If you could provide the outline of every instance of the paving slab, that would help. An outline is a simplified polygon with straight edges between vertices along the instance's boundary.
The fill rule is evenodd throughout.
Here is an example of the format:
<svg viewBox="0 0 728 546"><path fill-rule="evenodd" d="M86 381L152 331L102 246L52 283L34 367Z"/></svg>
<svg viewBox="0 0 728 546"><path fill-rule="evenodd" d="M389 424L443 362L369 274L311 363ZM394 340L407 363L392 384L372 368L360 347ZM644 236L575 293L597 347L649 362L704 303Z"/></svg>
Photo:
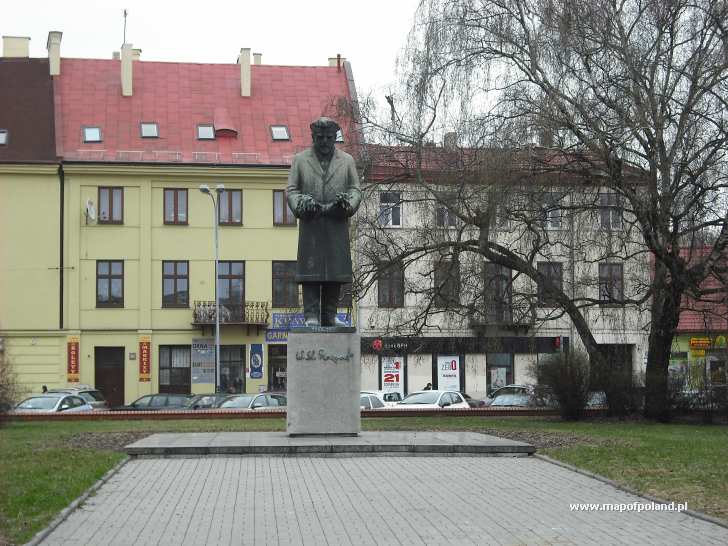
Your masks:
<svg viewBox="0 0 728 546"><path fill-rule="evenodd" d="M273 455L284 455L345 454L350 456L395 453L401 454L498 455L525 456L532 454L536 451L535 447L526 443L473 432L363 432L358 436L290 436L283 432L246 432L190 433L160 433L144 438L125 447L126 452L133 456L254 455L264 454Z"/></svg>
<svg viewBox="0 0 728 546"><path fill-rule="evenodd" d="M161 458L133 458L40 543L48 546L127 545L265 545L269 544L354 545L400 544L405 545L643 545L728 545L728 529L678 511L639 511L627 507L648 504L647 500L616 488L611 485L535 457L286 457L270 456ZM574 509L575 503L618 506L625 509L598 510Z"/></svg>

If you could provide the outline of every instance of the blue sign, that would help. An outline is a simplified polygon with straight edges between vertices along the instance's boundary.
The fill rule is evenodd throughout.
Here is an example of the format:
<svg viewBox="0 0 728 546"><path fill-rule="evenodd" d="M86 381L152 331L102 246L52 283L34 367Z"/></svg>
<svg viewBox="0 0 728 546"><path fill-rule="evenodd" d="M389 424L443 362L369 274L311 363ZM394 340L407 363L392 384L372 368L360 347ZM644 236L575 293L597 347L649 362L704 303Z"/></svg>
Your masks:
<svg viewBox="0 0 728 546"><path fill-rule="evenodd" d="M304 327L305 325L304 314L300 312L296 313L272 313L271 318L271 328L266 330L265 339L267 343L287 343L288 333L291 328ZM347 313L337 313L336 317L339 322L347 326L351 326L351 316Z"/></svg>
<svg viewBox="0 0 728 546"><path fill-rule="evenodd" d="M263 376L263 344L251 344L250 357L250 379L261 379Z"/></svg>

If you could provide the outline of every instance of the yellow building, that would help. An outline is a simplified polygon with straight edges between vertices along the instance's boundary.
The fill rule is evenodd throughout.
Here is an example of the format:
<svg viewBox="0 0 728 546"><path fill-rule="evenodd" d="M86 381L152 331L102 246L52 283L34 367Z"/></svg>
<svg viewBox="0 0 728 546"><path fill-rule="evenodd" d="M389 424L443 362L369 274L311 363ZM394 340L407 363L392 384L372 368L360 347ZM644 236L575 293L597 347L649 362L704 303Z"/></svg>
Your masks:
<svg viewBox="0 0 728 546"><path fill-rule="evenodd" d="M297 226L286 204L284 191L292 155L310 145L309 122L322 115L333 115L332 106L353 96L353 82L348 64L337 58L326 67L279 67L250 62L250 50L242 49L237 64L211 65L143 62L129 44L115 60L59 59L54 79L56 151L60 165L0 165L0 205L3 263L0 308L0 335L4 340L7 356L25 391L76 383L95 385L113 405L128 403L142 395L157 392L212 392L217 388L235 393L285 389L286 329L300 317L298 291L292 276L297 244ZM219 223L220 364L214 365L215 264L214 227L216 213ZM208 184L219 203L218 212L199 186ZM49 39L50 65L57 53ZM349 129L345 126L341 140L348 140Z"/></svg>

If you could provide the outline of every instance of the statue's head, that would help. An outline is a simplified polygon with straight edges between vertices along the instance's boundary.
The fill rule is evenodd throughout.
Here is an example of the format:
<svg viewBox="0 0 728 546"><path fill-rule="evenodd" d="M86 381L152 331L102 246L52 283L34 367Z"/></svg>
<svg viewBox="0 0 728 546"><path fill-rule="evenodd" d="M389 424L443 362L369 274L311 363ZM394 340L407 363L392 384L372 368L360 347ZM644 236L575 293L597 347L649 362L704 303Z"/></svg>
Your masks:
<svg viewBox="0 0 728 546"><path fill-rule="evenodd" d="M340 130L340 126L332 119L325 117L321 117L310 124L311 133L314 147L316 152L320 157L329 158L333 155L335 149L336 133Z"/></svg>

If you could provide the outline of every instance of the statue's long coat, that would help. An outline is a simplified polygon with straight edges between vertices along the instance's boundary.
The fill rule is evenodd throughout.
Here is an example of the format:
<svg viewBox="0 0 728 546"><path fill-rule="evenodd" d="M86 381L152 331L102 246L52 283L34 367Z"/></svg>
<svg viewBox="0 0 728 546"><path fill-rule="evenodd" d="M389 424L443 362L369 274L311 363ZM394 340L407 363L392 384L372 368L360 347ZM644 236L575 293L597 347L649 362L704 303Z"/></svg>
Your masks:
<svg viewBox="0 0 728 546"><path fill-rule="evenodd" d="M348 217L340 218L332 216L321 215L313 219L307 220L299 217L299 231L298 254L296 282L335 282L344 283L352 281L352 271L350 247ZM358 209L361 199L361 191L354 160L348 153L336 149L325 174L312 148L295 155L293 160L288 180L287 192L289 205L294 214L298 217L298 205L303 195L307 194L322 205L335 201L338 193L347 193L352 209L351 215Z"/></svg>

